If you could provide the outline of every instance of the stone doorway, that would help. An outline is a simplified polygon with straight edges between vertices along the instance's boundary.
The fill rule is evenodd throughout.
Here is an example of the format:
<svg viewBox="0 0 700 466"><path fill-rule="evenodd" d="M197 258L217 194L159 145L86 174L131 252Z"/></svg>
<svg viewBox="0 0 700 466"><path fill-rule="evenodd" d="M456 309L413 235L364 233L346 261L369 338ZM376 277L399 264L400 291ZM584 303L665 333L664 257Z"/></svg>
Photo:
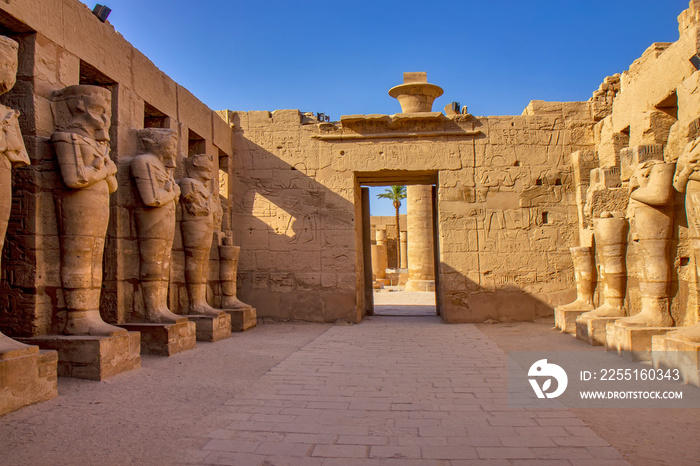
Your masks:
<svg viewBox="0 0 700 466"><path fill-rule="evenodd" d="M362 315L407 316L418 316L441 315L439 297L438 211L437 204L437 173L424 173L419 174L407 173L400 177L372 174L356 174L356 186L360 194L358 210L362 212L358 228L358 244L361 244L362 268L364 272ZM406 214L399 220L400 236L396 232L396 221L388 216L376 217L370 206L371 200L389 186L406 186L407 198L401 201L407 208ZM391 201L384 199L387 204L391 205ZM397 249L402 251L399 256Z"/></svg>

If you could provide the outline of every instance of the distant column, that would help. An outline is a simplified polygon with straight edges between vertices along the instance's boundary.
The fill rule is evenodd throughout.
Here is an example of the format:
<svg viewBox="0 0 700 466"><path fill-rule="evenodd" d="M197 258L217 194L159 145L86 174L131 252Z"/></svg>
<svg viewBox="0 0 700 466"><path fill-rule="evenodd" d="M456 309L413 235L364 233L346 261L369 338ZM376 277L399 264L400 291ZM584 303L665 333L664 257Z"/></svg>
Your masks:
<svg viewBox="0 0 700 466"><path fill-rule="evenodd" d="M386 241L386 230L377 230L375 238L377 243L371 247L372 263L372 269L376 279L386 279L386 270L388 263Z"/></svg>
<svg viewBox="0 0 700 466"><path fill-rule="evenodd" d="M400 268L404 269L408 267L408 261L407 256L408 258L407 245L407 231L401 231L400 246L401 250L400 259Z"/></svg>
<svg viewBox="0 0 700 466"><path fill-rule="evenodd" d="M434 267L432 205L432 186L407 186L407 232L411 239L407 246L407 255L409 274L405 290L410 291L434 291L435 287Z"/></svg>

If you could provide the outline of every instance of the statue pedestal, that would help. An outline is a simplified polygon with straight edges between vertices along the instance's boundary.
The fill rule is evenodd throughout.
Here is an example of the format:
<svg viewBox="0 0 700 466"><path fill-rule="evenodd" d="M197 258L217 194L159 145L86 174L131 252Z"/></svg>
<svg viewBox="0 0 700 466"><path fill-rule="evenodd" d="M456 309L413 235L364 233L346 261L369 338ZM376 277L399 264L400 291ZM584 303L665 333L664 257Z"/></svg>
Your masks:
<svg viewBox="0 0 700 466"><path fill-rule="evenodd" d="M257 319L256 308L252 307L242 309L223 309L230 316L231 322L231 330L234 332L242 332L254 327L257 325Z"/></svg>
<svg viewBox="0 0 700 466"><path fill-rule="evenodd" d="M657 335L652 338L652 359L653 367L659 369L678 369L684 383L688 383L700 388L700 343L693 343L679 340L667 335Z"/></svg>
<svg viewBox="0 0 700 466"><path fill-rule="evenodd" d="M186 317L196 325L196 340L198 341L215 342L226 338L230 338L232 329L231 322L231 318L228 313L223 313L217 317L201 315L187 315Z"/></svg>
<svg viewBox="0 0 700 466"><path fill-rule="evenodd" d="M38 345L42 349L56 350L58 354L58 363L57 372L58 376L80 378L100 381L118 374L141 367L140 348L140 334L136 332L130 332L126 335L108 336L79 336L51 335L19 339L22 343Z"/></svg>
<svg viewBox="0 0 700 466"><path fill-rule="evenodd" d="M616 351L621 355L633 361L650 361L652 349L652 337L656 335L663 335L670 331L675 330L675 327L627 327L621 325L617 322L607 324L606 350L611 351Z"/></svg>
<svg viewBox="0 0 700 466"><path fill-rule="evenodd" d="M121 324L118 326L131 331L137 331L141 333L141 354L161 356L171 356L180 352L195 348L196 344L196 326L194 322L187 321L173 324L151 323L133 323Z"/></svg>
<svg viewBox="0 0 700 466"><path fill-rule="evenodd" d="M422 291L435 292L435 280L421 280L409 279L406 283L405 287L405 291Z"/></svg>
<svg viewBox="0 0 700 466"><path fill-rule="evenodd" d="M380 284L379 285L379 289L383 288L387 286L391 286L391 280L387 278L379 278L381 279L376 279L374 283Z"/></svg>
<svg viewBox="0 0 700 466"><path fill-rule="evenodd" d="M555 327L560 329L562 332L575 335L577 333L576 326L576 318L580 315L593 309L590 308L586 309L561 309L560 307L556 307L554 311L555 315Z"/></svg>
<svg viewBox="0 0 700 466"><path fill-rule="evenodd" d="M56 351L39 351L39 347L33 346L22 350L17 350L0 353L0 416L1 416L29 405L49 400L57 397L57 368L58 356Z"/></svg>
<svg viewBox="0 0 700 466"><path fill-rule="evenodd" d="M576 327L575 334L576 334L576 338L593 346L602 346L606 345L607 329L607 323L613 323L622 317L596 317L594 318L577 318L575 323Z"/></svg>

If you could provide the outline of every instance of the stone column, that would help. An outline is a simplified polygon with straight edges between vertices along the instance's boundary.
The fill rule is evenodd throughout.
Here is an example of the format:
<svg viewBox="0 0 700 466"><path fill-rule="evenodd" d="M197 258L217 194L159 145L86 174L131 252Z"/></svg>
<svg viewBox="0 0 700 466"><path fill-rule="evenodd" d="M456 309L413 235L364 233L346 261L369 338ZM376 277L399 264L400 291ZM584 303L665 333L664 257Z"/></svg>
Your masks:
<svg viewBox="0 0 700 466"><path fill-rule="evenodd" d="M376 230L376 244L371 246L372 264L372 269L375 276L375 280L381 280L386 278L386 269L388 265L388 261L386 243L386 230Z"/></svg>
<svg viewBox="0 0 700 466"><path fill-rule="evenodd" d="M407 231L401 231L400 246L401 250L400 259L400 269L404 269L408 267L407 250Z"/></svg>
<svg viewBox="0 0 700 466"><path fill-rule="evenodd" d="M407 232L411 239L407 246L407 257L409 269L409 276L406 285L406 291L434 291L435 287L434 280L434 254L432 208L432 186L415 185L407 187Z"/></svg>

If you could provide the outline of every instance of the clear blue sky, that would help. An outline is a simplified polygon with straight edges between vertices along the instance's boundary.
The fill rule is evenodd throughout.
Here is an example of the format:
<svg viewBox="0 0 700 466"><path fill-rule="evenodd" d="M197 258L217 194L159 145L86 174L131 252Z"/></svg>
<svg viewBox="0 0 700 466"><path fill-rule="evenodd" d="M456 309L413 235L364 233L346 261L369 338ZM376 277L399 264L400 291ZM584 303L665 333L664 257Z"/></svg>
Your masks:
<svg viewBox="0 0 700 466"><path fill-rule="evenodd" d="M356 0L340 2L329 0L198 0L99 0L113 9L108 21L130 42L147 55L158 67L213 109L254 110L299 109L303 111L324 112L337 121L343 114L372 113L392 114L401 110L397 101L386 94L390 87L401 83L403 71L427 71L429 81L442 87L446 93L435 102L434 110L441 109L451 101L458 101L476 116L520 114L530 100L570 101L587 100L605 76L624 71L651 43L677 41L677 15L688 6L688 0L460 0L427 2L411 0ZM373 214L384 214L372 206ZM387 200L388 216L393 209Z"/></svg>

